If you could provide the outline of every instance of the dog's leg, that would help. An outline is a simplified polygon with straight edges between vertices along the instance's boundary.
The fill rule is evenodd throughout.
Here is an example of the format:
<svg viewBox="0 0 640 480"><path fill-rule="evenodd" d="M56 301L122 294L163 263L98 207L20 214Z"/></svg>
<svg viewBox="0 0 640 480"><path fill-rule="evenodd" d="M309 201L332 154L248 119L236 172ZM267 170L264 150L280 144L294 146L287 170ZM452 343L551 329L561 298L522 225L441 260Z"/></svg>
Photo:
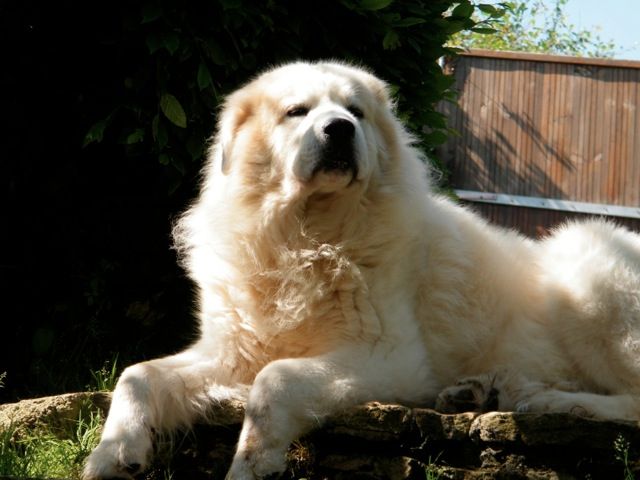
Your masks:
<svg viewBox="0 0 640 480"><path fill-rule="evenodd" d="M461 379L456 385L445 388L437 397L435 408L444 413L458 413L466 411L484 412L493 410L527 412L547 412L570 413L586 417L608 420L640 420L640 396L627 394L607 395L583 391L579 384L572 382L559 382L554 384L532 381L521 375L506 371L500 371Z"/></svg>
<svg viewBox="0 0 640 480"><path fill-rule="evenodd" d="M640 397L628 394L607 395L584 392L571 392L550 388L536 393L519 401L516 406L518 412L559 412L575 414L581 416L603 420L627 420L636 421L640 420Z"/></svg>
<svg viewBox="0 0 640 480"><path fill-rule="evenodd" d="M347 351L333 353L322 357L278 360L267 365L257 376L250 392L243 425L236 453L227 480L253 480L263 478L270 474L283 472L286 468L285 455L290 443L313 428L320 426L324 418L344 408L371 400L387 401L396 400L419 401L426 393L416 386L429 383L423 371L409 372L405 365L388 358L386 363L379 359L385 354L376 355L370 347L361 349L351 348Z"/></svg>
<svg viewBox="0 0 640 480"><path fill-rule="evenodd" d="M178 354L133 365L124 370L115 388L108 417L105 423L100 443L87 459L82 477L87 480L114 478L131 478L148 466L152 450L152 441L154 432L169 432L174 429L189 425L198 414L203 414L208 402L207 387L209 382L214 382L219 364L190 350Z"/></svg>
<svg viewBox="0 0 640 480"><path fill-rule="evenodd" d="M579 386L573 382L560 382L551 384L530 380L522 374L505 369L500 369L493 372L464 378L456 382L456 384L443 389L436 398L435 409L444 413L458 413L470 411L480 412L497 411L513 411L533 396L552 389L559 392L567 393L579 391Z"/></svg>

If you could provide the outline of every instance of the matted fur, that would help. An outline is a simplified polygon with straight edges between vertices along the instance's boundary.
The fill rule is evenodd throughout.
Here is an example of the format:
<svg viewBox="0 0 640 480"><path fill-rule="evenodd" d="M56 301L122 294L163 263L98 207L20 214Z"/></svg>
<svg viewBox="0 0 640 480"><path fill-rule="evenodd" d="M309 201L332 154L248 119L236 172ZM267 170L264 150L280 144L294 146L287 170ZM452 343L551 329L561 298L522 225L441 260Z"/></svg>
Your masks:
<svg viewBox="0 0 640 480"><path fill-rule="evenodd" d="M153 432L186 427L206 415L209 404L227 398L248 398L246 417L228 479L252 479L283 470L288 444L338 409L369 400L411 402L453 411L459 408L573 412L604 418L640 419L640 236L603 221L566 225L539 244L488 224L473 213L430 192L428 172L395 114L384 83L364 70L339 63L294 63L267 72L227 98L206 167L200 196L175 227L175 238L185 266L198 289L200 339L183 353L128 367L119 380L101 442L87 461L84 478L129 477L149 464ZM335 120L353 125L352 139L338 146L351 152L341 167L327 159L328 124Z"/></svg>

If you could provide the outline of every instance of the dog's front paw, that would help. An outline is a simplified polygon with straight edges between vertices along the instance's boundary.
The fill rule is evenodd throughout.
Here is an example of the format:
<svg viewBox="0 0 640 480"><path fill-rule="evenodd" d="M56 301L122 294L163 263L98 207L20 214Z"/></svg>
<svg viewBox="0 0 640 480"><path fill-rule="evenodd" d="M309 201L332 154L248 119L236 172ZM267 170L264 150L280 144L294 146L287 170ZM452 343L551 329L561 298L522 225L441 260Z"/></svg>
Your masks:
<svg viewBox="0 0 640 480"><path fill-rule="evenodd" d="M259 477L256 477L250 464L247 460L241 460L234 458L231 466L224 480L254 480Z"/></svg>
<svg viewBox="0 0 640 480"><path fill-rule="evenodd" d="M83 480L130 479L147 467L152 449L152 444L150 436L145 434L135 435L128 434L118 438L103 439L88 457L82 475Z"/></svg>
<svg viewBox="0 0 640 480"><path fill-rule="evenodd" d="M260 480L275 479L279 478L286 469L286 460L285 453L278 449L250 453L238 451L234 457L232 464L225 480Z"/></svg>
<svg viewBox="0 0 640 480"><path fill-rule="evenodd" d="M443 413L458 413L474 411L477 412L484 412L497 410L499 406L499 392L488 379L480 377L475 377L462 380L455 385L444 389L438 396L436 400L435 409Z"/></svg>

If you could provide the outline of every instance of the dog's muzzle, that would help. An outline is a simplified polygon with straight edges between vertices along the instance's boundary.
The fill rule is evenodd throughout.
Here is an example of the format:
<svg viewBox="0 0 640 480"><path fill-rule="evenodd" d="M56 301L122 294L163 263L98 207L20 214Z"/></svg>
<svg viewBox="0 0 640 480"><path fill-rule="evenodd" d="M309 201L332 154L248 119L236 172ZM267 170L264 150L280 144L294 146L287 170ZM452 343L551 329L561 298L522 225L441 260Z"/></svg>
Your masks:
<svg viewBox="0 0 640 480"><path fill-rule="evenodd" d="M337 117L330 120L323 126L322 131L320 159L314 170L314 174L320 171L330 172L334 171L346 173L351 172L353 178L357 178L358 168L355 156L354 140L355 138L355 126L350 119Z"/></svg>

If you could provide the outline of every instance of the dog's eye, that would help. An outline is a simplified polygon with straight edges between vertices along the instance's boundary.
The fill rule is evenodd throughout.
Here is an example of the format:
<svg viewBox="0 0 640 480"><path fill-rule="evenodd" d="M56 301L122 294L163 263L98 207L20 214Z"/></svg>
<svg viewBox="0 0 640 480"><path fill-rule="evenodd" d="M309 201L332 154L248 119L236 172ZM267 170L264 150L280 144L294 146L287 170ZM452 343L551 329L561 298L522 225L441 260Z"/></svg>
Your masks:
<svg viewBox="0 0 640 480"><path fill-rule="evenodd" d="M306 116L309 112L309 108L305 106L295 106L290 108L289 108L285 114L289 117L297 117Z"/></svg>
<svg viewBox="0 0 640 480"><path fill-rule="evenodd" d="M353 105L351 105L347 107L347 109L354 117L358 118L362 118L365 116L364 115L363 111L359 108Z"/></svg>

